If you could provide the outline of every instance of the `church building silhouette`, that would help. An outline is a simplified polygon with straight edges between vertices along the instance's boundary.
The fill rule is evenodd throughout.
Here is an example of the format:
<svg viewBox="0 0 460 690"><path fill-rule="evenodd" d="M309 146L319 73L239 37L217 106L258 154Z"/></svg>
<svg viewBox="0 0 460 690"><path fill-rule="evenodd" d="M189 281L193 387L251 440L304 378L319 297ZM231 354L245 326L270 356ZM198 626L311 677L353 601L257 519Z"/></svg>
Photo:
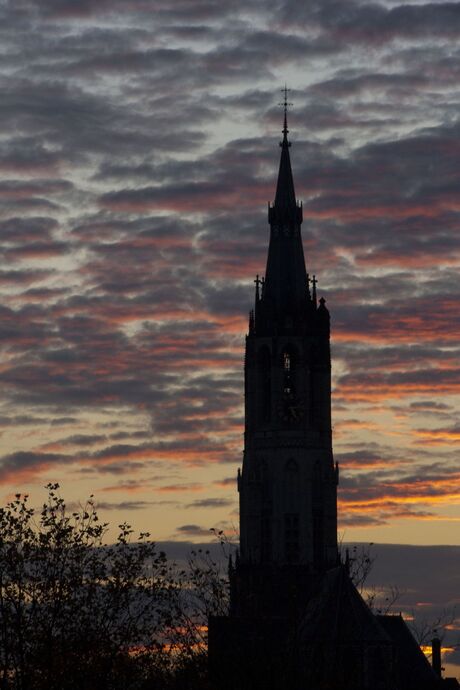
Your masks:
<svg viewBox="0 0 460 690"><path fill-rule="evenodd" d="M256 277L255 304L250 314L245 356L245 433L243 465L237 476L240 501L240 548L236 561L229 566L231 601L229 615L209 619L209 659L211 676L215 690L432 690L446 686L440 676L440 668L432 669L401 616L375 615L361 597L350 578L347 563L341 563L337 541L337 488L340 472L332 457L330 317L324 298L317 299L317 277L307 274L301 236L302 206L296 199L290 157L287 120L287 93L285 89L283 138L275 199L268 209L270 236L265 278Z"/></svg>

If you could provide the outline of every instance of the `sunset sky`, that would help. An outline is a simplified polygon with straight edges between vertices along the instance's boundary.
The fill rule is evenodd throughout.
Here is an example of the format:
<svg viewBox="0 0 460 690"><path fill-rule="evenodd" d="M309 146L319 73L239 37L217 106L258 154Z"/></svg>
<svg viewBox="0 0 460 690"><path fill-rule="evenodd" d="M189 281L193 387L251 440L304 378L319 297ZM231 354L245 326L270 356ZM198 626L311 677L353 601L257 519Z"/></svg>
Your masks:
<svg viewBox="0 0 460 690"><path fill-rule="evenodd" d="M40 504L47 481L59 481L64 498L75 504L93 493L103 517L115 525L125 519L162 541L207 539L210 526L232 531L238 522L235 476L242 457L243 350L248 310L252 307L255 275L264 273L268 239L267 202L273 200L282 124L281 89L287 81L293 106L288 116L297 196L304 204L303 238L308 271L316 274L332 318L334 450L340 466L340 533L343 540L422 545L460 544L459 382L460 56L460 3L339 0L224 0L0 0L1 90L0 94L1 384L0 482L3 501L17 491L30 492L32 504Z"/></svg>

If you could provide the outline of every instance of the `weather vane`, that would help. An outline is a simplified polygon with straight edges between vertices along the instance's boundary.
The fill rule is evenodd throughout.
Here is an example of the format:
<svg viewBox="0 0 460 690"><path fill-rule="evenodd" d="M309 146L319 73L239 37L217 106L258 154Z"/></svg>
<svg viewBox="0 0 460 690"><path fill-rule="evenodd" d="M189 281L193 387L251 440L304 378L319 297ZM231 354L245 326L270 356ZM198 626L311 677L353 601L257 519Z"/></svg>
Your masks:
<svg viewBox="0 0 460 690"><path fill-rule="evenodd" d="M288 99L288 93L291 89L288 89L286 83L285 86L282 90L282 92L284 95L284 100L277 105L283 107L284 111L284 125L282 130L285 140L289 131L287 127L287 117L288 107L293 105L292 102L288 102L287 97Z"/></svg>

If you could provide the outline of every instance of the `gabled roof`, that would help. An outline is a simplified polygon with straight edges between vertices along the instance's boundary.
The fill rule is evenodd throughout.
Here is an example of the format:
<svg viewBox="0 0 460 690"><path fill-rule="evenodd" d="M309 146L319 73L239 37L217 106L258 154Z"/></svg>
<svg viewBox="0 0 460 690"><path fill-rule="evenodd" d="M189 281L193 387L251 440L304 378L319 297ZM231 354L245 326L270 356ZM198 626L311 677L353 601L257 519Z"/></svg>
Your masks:
<svg viewBox="0 0 460 690"><path fill-rule="evenodd" d="M412 690L413 688L417 690L431 690L437 687L442 687L440 679L436 675L403 619L400 615L377 615L375 617L391 639L397 650L398 664L398 673L402 687Z"/></svg>
<svg viewBox="0 0 460 690"><path fill-rule="evenodd" d="M303 632L308 639L347 644L355 644L370 643L391 646L391 639L364 601L351 580L344 566L339 566L328 571L323 578L319 589L307 605L302 623Z"/></svg>

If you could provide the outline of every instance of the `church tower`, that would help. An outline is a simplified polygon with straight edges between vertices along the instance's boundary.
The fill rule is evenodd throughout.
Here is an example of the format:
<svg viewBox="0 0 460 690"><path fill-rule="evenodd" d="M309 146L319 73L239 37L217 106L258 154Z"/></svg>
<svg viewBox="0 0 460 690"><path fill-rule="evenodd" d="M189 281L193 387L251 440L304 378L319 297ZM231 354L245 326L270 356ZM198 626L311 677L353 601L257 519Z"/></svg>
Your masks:
<svg viewBox="0 0 460 690"><path fill-rule="evenodd" d="M296 200L290 157L285 89L283 138L275 200L269 207L270 238L265 278L256 278L254 309L250 313L245 356L245 435L243 465L237 476L240 501L240 549L235 563L230 562L230 608L227 616L210 616L208 634L210 677L218 690L390 690L440 690L440 681L413 639L401 616L377 616L369 608L350 579L348 558L345 564L339 562L337 543L337 500L338 468L332 459L330 321L324 298L317 301L317 281L307 273L301 237L302 207Z"/></svg>
<svg viewBox="0 0 460 690"><path fill-rule="evenodd" d="M273 613L287 605L286 598L296 589L306 592L306 582L337 564L337 516L336 501L338 469L333 460L331 424L331 395L330 318L324 299L317 300L317 281L307 273L301 237L302 207L296 199L290 159L287 120L287 103L285 98L283 137L275 199L268 209L270 236L265 278L256 277L255 304L250 314L245 357L245 445L242 471L237 475L240 501L240 551L238 564L233 578L232 607L240 613L267 611L267 602Z"/></svg>

